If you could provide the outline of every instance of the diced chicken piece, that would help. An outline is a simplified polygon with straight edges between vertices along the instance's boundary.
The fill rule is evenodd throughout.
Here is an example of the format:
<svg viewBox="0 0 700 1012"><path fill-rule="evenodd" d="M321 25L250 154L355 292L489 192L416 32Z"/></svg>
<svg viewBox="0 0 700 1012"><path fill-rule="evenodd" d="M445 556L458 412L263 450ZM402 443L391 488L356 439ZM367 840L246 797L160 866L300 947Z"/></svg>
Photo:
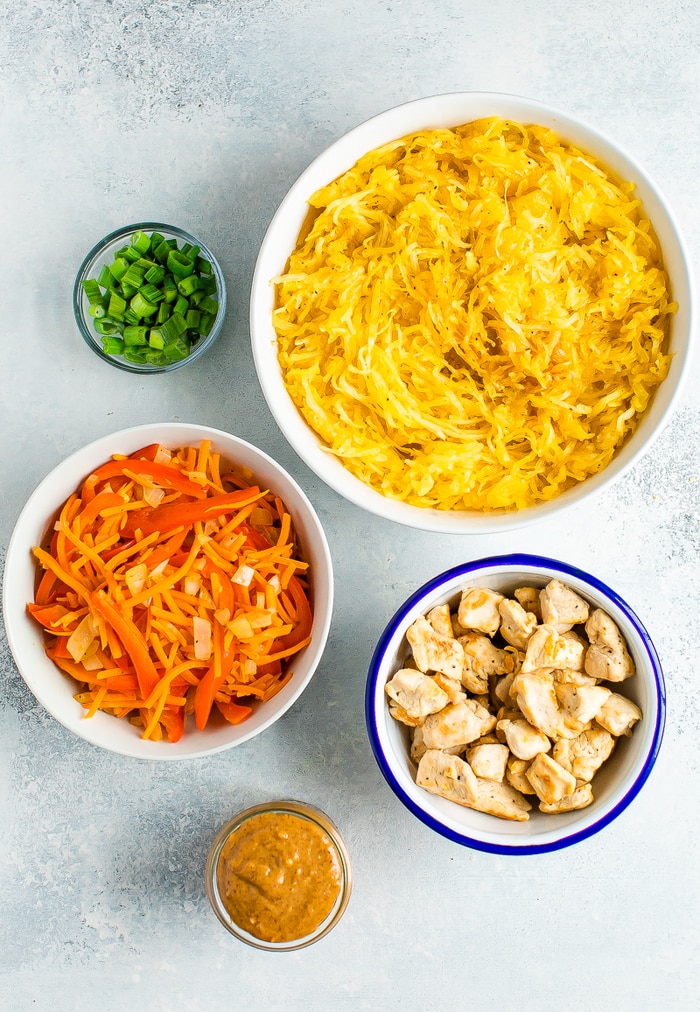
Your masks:
<svg viewBox="0 0 700 1012"><path fill-rule="evenodd" d="M433 676L431 676L436 684L447 694L449 702L459 702L466 698L466 694L463 688L460 680L452 678L438 672Z"/></svg>
<svg viewBox="0 0 700 1012"><path fill-rule="evenodd" d="M576 791L576 778L549 755L544 753L539 753L530 766L525 775L530 782L538 798L546 804L553 804Z"/></svg>
<svg viewBox="0 0 700 1012"><path fill-rule="evenodd" d="M444 749L459 745L467 745L491 731L496 726L496 718L474 700L468 699L458 703L449 703L440 711L426 717L423 726L423 737L428 749Z"/></svg>
<svg viewBox="0 0 700 1012"><path fill-rule="evenodd" d="M412 648L414 660L421 671L437 671L454 678L461 678L462 671L464 664L464 651L462 646L455 638L438 634L426 619L421 617L412 624L407 631L406 636Z"/></svg>
<svg viewBox="0 0 700 1012"><path fill-rule="evenodd" d="M555 683L555 690L557 698L562 707L573 720L583 725L590 723L596 716L611 694L609 690L602 686L579 686L565 682Z"/></svg>
<svg viewBox="0 0 700 1012"><path fill-rule="evenodd" d="M502 783L509 755L509 750L506 745L495 743L497 744L478 744L469 748L466 753L466 759L477 777Z"/></svg>
<svg viewBox="0 0 700 1012"><path fill-rule="evenodd" d="M529 672L521 672L515 677L511 691L511 695L527 721L550 738L556 739L562 736L574 736L569 733L555 693L553 676L547 669Z"/></svg>
<svg viewBox="0 0 700 1012"><path fill-rule="evenodd" d="M578 638L567 637L549 625L539 625L528 641L526 652L521 671L528 672L543 668L570 668L576 670L583 670L585 649Z"/></svg>
<svg viewBox="0 0 700 1012"><path fill-rule="evenodd" d="M516 790L523 794L534 794L535 792L530 782L525 775L530 765L530 761L522 760L513 756L508 760L506 772L506 781Z"/></svg>
<svg viewBox="0 0 700 1012"><path fill-rule="evenodd" d="M593 686L597 684L597 680L584 672L567 668L560 669L552 669L552 672L555 684L565 683L570 685L581 686Z"/></svg>
<svg viewBox="0 0 700 1012"><path fill-rule="evenodd" d="M515 589L514 594L515 599L520 603L524 610L533 614L537 617L538 621L541 621L541 613L539 593L541 592L535 587L523 587Z"/></svg>
<svg viewBox="0 0 700 1012"><path fill-rule="evenodd" d="M538 624L536 615L525 610L520 603L514 600L504 598L499 605L499 611L501 618L500 632L506 642L520 650L525 650L530 639Z"/></svg>
<svg viewBox="0 0 700 1012"><path fill-rule="evenodd" d="M490 712L490 698L487 692L483 694L475 694L472 698L482 706Z"/></svg>
<svg viewBox="0 0 700 1012"><path fill-rule="evenodd" d="M473 743L470 747L475 747L479 745L492 744L502 744L502 743L495 733L491 732L482 736Z"/></svg>
<svg viewBox="0 0 700 1012"><path fill-rule="evenodd" d="M503 719L497 722L497 729L504 732L507 746L516 758L524 760L532 760L538 753L550 751L551 742L545 734L526 720L522 719L511 720Z"/></svg>
<svg viewBox="0 0 700 1012"><path fill-rule="evenodd" d="M603 681L620 682L635 674L635 667L624 640L615 622L601 609L597 609L591 613L585 627L590 643L585 656L585 672Z"/></svg>
<svg viewBox="0 0 700 1012"><path fill-rule="evenodd" d="M417 764L422 755L428 750L424 740L422 726L419 725L413 728L410 754L413 761ZM464 750L464 746L459 745L443 750L449 754L456 755Z"/></svg>
<svg viewBox="0 0 700 1012"><path fill-rule="evenodd" d="M596 716L597 723L616 737L623 735L630 737L633 725L642 718L642 711L636 704L627 698L617 693L610 693L608 698Z"/></svg>
<svg viewBox="0 0 700 1012"><path fill-rule="evenodd" d="M391 716L396 720L410 727L418 727L421 723L423 719L412 716L400 706L391 700L389 703L389 711Z"/></svg>
<svg viewBox="0 0 700 1012"><path fill-rule="evenodd" d="M522 795L507 784L498 783L477 777L467 762L439 751L430 750L424 754L419 763L416 781L419 786L433 793L470 808L513 821L527 821L531 805Z"/></svg>
<svg viewBox="0 0 700 1012"><path fill-rule="evenodd" d="M589 782L603 763L607 760L614 748L615 740L611 734L604 728L594 726L573 739L559 741L555 745L553 751L553 757L561 766L570 771L575 778L580 781Z"/></svg>
<svg viewBox="0 0 700 1012"><path fill-rule="evenodd" d="M590 783L586 783L575 789L573 793L565 796L557 802L549 804L540 801L539 808L540 811L547 814L555 814L567 812L584 808L591 804L594 799L592 788Z"/></svg>
<svg viewBox="0 0 700 1012"><path fill-rule="evenodd" d="M428 613L427 618L433 628L438 634L450 638L454 638L450 609L448 604L444 604L436 606Z"/></svg>
<svg viewBox="0 0 700 1012"><path fill-rule="evenodd" d="M386 694L406 713L411 717L420 721L430 714L440 710L450 701L447 693L437 684L433 678L414 669L400 669L385 686Z"/></svg>
<svg viewBox="0 0 700 1012"><path fill-rule="evenodd" d="M589 616L589 607L586 601L577 594L573 590L557 579L552 579L540 593L540 601L542 622L562 632L572 629L574 625L583 624Z"/></svg>
<svg viewBox="0 0 700 1012"><path fill-rule="evenodd" d="M499 706L501 704L506 705L510 702L510 692L515 675L515 672L501 677L495 682L493 689L493 694Z"/></svg>
<svg viewBox="0 0 700 1012"><path fill-rule="evenodd" d="M504 675L513 669L513 657L505 651L496 647L488 637L475 632L459 637L457 642L461 645L464 656L464 665L461 677L463 685L470 691L477 694L484 694L488 692L488 678L493 675Z"/></svg>
<svg viewBox="0 0 700 1012"><path fill-rule="evenodd" d="M463 590L457 613L458 622L465 629L483 633L493 637L499 629L500 619L498 607L503 595L486 588L470 587Z"/></svg>

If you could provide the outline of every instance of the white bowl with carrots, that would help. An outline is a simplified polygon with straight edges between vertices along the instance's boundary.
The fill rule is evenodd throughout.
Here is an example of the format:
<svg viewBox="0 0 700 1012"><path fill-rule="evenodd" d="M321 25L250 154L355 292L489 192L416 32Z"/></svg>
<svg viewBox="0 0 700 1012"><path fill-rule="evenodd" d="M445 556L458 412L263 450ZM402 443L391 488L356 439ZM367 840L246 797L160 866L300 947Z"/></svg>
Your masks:
<svg viewBox="0 0 700 1012"><path fill-rule="evenodd" d="M169 760L202 757L252 739L278 720L303 692L319 664L328 635L333 605L333 572L327 540L313 507L295 480L267 454L232 434L193 423L156 423L129 428L98 439L67 457L39 484L20 514L7 550L3 594L7 639L20 672L39 702L68 729L92 744L138 759Z"/></svg>

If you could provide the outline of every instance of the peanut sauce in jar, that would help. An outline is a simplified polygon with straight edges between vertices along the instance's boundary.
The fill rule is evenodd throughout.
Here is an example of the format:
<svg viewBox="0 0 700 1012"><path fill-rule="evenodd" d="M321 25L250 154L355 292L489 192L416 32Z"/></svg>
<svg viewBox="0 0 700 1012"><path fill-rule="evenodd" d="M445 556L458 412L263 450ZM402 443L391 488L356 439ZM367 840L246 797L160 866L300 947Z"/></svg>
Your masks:
<svg viewBox="0 0 700 1012"><path fill-rule="evenodd" d="M342 886L343 872L336 845L320 825L301 814L289 811L271 810L253 814L234 828L221 847L216 866L216 881L221 902L231 918L242 930L263 941L273 943L291 942L309 936L322 925L336 905Z"/></svg>

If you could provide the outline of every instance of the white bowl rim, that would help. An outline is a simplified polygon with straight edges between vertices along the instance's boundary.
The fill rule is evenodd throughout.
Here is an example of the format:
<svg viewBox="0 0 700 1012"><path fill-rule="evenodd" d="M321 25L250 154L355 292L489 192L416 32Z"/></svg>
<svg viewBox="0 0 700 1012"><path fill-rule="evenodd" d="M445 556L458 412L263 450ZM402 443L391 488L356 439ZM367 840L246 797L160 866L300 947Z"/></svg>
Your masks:
<svg viewBox="0 0 700 1012"><path fill-rule="evenodd" d="M628 807L647 781L658 756L665 728L666 708L665 682L660 661L651 638L637 615L619 595L599 579L569 564L545 557L522 552L485 558L458 565L434 577L418 589L400 606L385 628L377 644L369 666L365 696L365 715L367 732L375 759L388 785L403 804L426 826L455 843L477 850L500 855L534 854L552 852L569 847L596 834L612 822ZM421 601L430 599L444 585L457 578L471 577L486 569L492 571L498 567L503 573L522 567L551 570L564 577L571 576L588 586L598 595L608 598L626 617L639 637L639 643L646 655L653 675L657 704L655 724L649 746L633 781L618 802L604 810L596 821L584 828L557 839L541 843L524 843L509 844L474 838L444 825L416 804L402 788L383 749L377 721L377 705L381 663L390 641L408 613Z"/></svg>
<svg viewBox="0 0 700 1012"><path fill-rule="evenodd" d="M327 537L314 507L299 484L283 466L259 447L232 433L205 424L182 421L169 421L140 424L123 428L102 436L78 448L56 464L37 485L20 512L8 543L3 578L3 619L10 651L21 676L36 699L52 717L74 734L93 745L116 754L150 762L173 762L208 757L249 741L268 729L296 702L308 685L321 661L330 630L334 603L334 579L332 559ZM24 528L58 471L68 470L83 455L104 452L106 461L113 452L124 452L114 447L120 438L130 438L149 434L163 442L167 442L169 433L187 432L190 439L222 439L256 455L287 481L298 497L317 538L327 579L326 595L327 603L322 612L314 610L314 616L324 614L315 635L316 644L310 655L309 670L303 677L291 680L289 694L267 719L231 741L224 741L213 747L206 745L205 732L196 732L201 738L201 748L193 744L197 739L192 731L193 748L177 750L180 743L168 744L170 749L154 751L147 746L164 744L147 742L138 736L133 739L133 745L127 748L103 741L91 721L86 721L81 713L75 722L68 720L53 706L42 689L41 679L34 678L22 645L15 633L19 620L24 618L25 601L20 602L12 589L17 571L26 561L22 557L22 546L27 544ZM49 506L44 512L47 520L53 507ZM64 677L56 668L57 677Z"/></svg>
<svg viewBox="0 0 700 1012"><path fill-rule="evenodd" d="M431 95L393 106L356 125L319 153L295 180L273 215L261 244L253 275L250 299L250 327L253 356L263 394L276 423L298 455L332 489L352 503L376 515L402 525L433 532L472 534L494 533L528 526L571 508L623 477L651 448L675 411L689 372L694 335L695 284L688 249L676 215L659 186L628 150L601 130L569 112L528 97L498 92L459 91ZM676 351L671 366L673 389L664 395L668 400L653 425L648 421L658 390L640 424L647 428L644 439L627 441L606 468L552 500L523 510L506 512L450 511L418 507L384 496L351 473L328 451L294 406L281 376L276 357L276 338L269 314L272 263L279 263L279 239L276 233L291 206L305 204L309 195L344 169L323 177L325 164L339 154L349 169L361 154L387 140L361 145L362 139L388 121L412 121L416 116L454 108L453 125L484 117L488 112L459 114L462 106L492 103L492 114L542 123L545 119L566 140L567 130L583 135L605 153L600 160L619 174L620 161L631 174L637 189L646 189L648 200L656 204L656 213L648 214L656 228L664 217L669 228L670 246L664 247L665 260L677 260L674 296L686 296L680 310L688 316L683 328L688 340ZM416 125L396 128L392 136L399 137L422 127ZM661 385L666 392L671 388L671 373ZM509 112L499 112L498 106L512 106Z"/></svg>

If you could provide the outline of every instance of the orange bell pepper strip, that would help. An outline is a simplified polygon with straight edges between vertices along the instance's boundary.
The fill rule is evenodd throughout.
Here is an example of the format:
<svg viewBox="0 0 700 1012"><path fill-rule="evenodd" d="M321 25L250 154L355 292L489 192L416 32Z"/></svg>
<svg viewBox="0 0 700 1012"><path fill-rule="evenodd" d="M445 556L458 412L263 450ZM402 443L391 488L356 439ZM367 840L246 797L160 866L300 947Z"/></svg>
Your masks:
<svg viewBox="0 0 700 1012"><path fill-rule="evenodd" d="M90 476L91 480L96 475L98 482L117 477L123 477L126 470L134 474L141 475L159 484L163 484L198 499L206 498L206 490L200 485L190 480L179 468L152 461L127 459L109 461L94 470Z"/></svg>
<svg viewBox="0 0 700 1012"><path fill-rule="evenodd" d="M248 718L253 711L252 707L244 705L231 701L227 702L216 700L216 706L221 713L228 722L235 725L242 722Z"/></svg>
<svg viewBox="0 0 700 1012"><path fill-rule="evenodd" d="M233 662L238 649L238 645L234 640L221 655L219 671L217 676L217 665L212 663L196 688L194 700L194 707L195 723L198 730L203 730L207 724L215 696L231 673Z"/></svg>
<svg viewBox="0 0 700 1012"><path fill-rule="evenodd" d="M99 590L90 594L90 602L94 610L98 612L115 632L132 663L137 677L140 690L144 699L148 697L160 679L143 636L133 621L127 619L109 599L104 592Z"/></svg>
<svg viewBox="0 0 700 1012"><path fill-rule="evenodd" d="M161 534L183 525L188 526L198 521L206 521L230 510L254 502L264 494L256 485L251 488L210 496L201 501L195 502L173 503L153 508L144 519L133 518L134 528L139 528L145 536L158 530Z"/></svg>
<svg viewBox="0 0 700 1012"><path fill-rule="evenodd" d="M180 740L184 732L184 711L182 707L177 707L165 705L160 716L160 721L165 727L169 742L174 743Z"/></svg>
<svg viewBox="0 0 700 1012"><path fill-rule="evenodd" d="M28 612L45 628L55 634L58 632L54 627L64 616L70 613L66 607L60 604L48 605L40 605L30 602L27 606Z"/></svg>
<svg viewBox="0 0 700 1012"><path fill-rule="evenodd" d="M287 652L300 645L302 641L306 640L310 637L313 620L313 616L307 595L297 577L292 576L289 582L288 591L292 598L296 613L292 617L296 620L297 624L291 632L275 640L271 654L279 655L280 652Z"/></svg>
<svg viewBox="0 0 700 1012"><path fill-rule="evenodd" d="M92 500L79 512L78 516L81 532L86 531L94 522L100 514L101 510L109 507L123 505L124 501L122 497L115 492L102 491L94 496Z"/></svg>

